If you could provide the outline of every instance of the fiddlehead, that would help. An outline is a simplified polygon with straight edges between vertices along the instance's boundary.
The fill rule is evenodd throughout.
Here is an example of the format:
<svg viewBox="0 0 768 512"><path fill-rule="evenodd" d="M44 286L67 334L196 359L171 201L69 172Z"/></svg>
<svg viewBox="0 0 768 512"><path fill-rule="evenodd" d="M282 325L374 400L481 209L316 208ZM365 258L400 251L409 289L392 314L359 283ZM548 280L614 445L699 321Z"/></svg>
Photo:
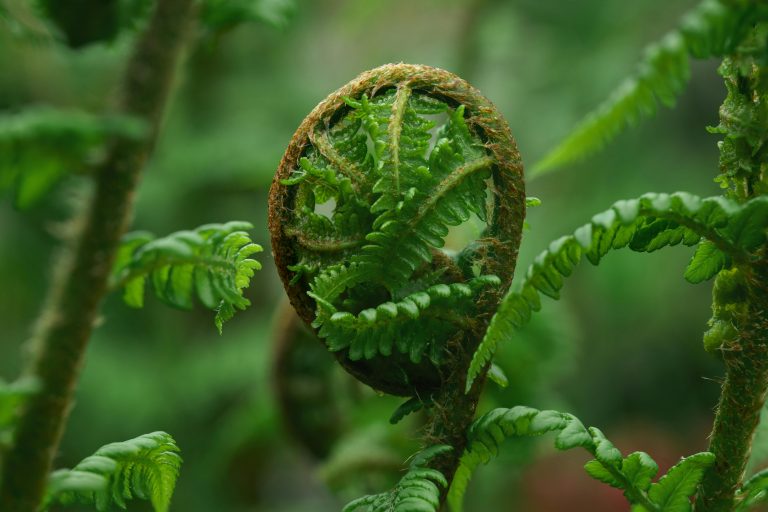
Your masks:
<svg viewBox="0 0 768 512"><path fill-rule="evenodd" d="M493 105L468 83L445 71L424 66L393 64L368 71L326 98L302 122L284 155L270 192L270 228L277 267L292 303L304 321L311 324L345 368L357 378L375 388L392 394L428 396L442 386L455 365L446 363L456 352L472 353L494 308L510 283L515 264L525 210L521 160L507 125ZM473 214L486 224L479 239L454 255L442 250L449 228L467 221ZM438 130L433 119L448 118Z"/></svg>

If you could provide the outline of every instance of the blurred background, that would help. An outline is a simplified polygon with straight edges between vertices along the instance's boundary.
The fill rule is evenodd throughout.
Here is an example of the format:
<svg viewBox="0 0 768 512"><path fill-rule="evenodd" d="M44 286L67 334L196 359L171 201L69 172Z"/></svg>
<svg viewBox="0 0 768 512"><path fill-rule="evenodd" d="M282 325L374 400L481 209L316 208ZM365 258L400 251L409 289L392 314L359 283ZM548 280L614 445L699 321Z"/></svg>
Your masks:
<svg viewBox="0 0 768 512"><path fill-rule="evenodd" d="M148 296L144 310L127 309L118 295L109 297L92 343L57 466L69 468L103 444L158 430L173 433L185 458L172 509L190 512L329 511L364 493L383 491L396 480L403 460L417 449L418 414L393 428L386 420L401 401L377 395L350 380L284 309L284 293L272 264L266 222L266 193L280 158L295 128L317 102L364 70L389 62L421 63L445 68L467 78L495 103L508 119L526 164L533 164L632 71L645 45L663 36L695 0L541 2L537 0L260 0L257 21L199 36L186 62L157 148L141 184L133 227L160 235L210 222L245 220L254 223L253 239L268 248L258 257L264 264L247 293L254 306L232 319L219 337L209 311L175 312ZM528 328L503 348L498 362L511 380L506 390L490 384L481 408L520 405L565 410L602 429L622 451L647 450L665 470L681 456L705 449L721 375L720 363L702 350L701 336L709 317L710 287L685 283L681 276L692 250L678 247L646 256L622 251L608 256L598 269L584 263L567 283L561 302L549 301ZM717 109L726 93L713 62L695 62L691 84L677 106L619 137L608 149L582 163L528 182L528 193L544 203L530 212L518 268L520 274L549 241L569 232L619 199L683 189L703 196L717 193L717 138L704 130L717 122ZM32 105L74 107L97 113L108 108L135 32L126 30L110 41L67 46L38 23L36 11L20 0L4 1L22 15L22 24L0 23L0 115ZM88 193L89 179L77 175L61 180L51 191L21 208L10 187L0 194L0 376L16 379L25 359L25 344L44 295L64 222ZM500 458L478 472L469 488L466 510L585 511L626 510L621 493L593 481L582 471L585 453L555 453L550 439L507 442ZM150 510L139 501L128 504L131 511Z"/></svg>

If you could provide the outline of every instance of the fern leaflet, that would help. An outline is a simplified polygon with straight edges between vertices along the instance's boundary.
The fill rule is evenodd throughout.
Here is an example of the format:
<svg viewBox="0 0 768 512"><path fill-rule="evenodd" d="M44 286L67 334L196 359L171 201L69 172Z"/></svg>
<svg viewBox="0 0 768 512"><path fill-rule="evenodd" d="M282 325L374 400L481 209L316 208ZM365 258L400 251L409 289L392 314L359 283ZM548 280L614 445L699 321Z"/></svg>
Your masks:
<svg viewBox="0 0 768 512"><path fill-rule="evenodd" d="M248 287L255 271L261 268L260 262L248 257L262 250L260 246L252 242L245 231L253 226L247 222L234 221L224 224L207 224L193 230L179 231L159 239L146 232L136 232L127 234L118 252L113 273L113 287L124 287L124 301L130 306L139 308L143 306L144 290L148 280L154 294L162 301L172 306L183 309L192 309L194 295L204 306L217 312L215 322L220 332L223 323L231 318L238 309L244 310L251 302L243 296L242 290Z"/></svg>
<svg viewBox="0 0 768 512"><path fill-rule="evenodd" d="M45 505L46 509L56 502L66 505L76 503L82 503L94 505L98 511L106 511L113 504L125 509L127 500L137 498L149 500L156 512L167 512L178 476L182 460L178 454L179 449L171 436L164 432L153 432L127 441L108 444L100 448L91 456L87 457L70 470L57 470L51 474Z"/></svg>
<svg viewBox="0 0 768 512"><path fill-rule="evenodd" d="M392 491L373 495L365 496L352 501L343 508L343 512L353 512L364 506L367 512L437 512L440 504L440 487L446 487L448 483L444 475L437 470L426 467L426 463L434 457L451 450L452 447L445 445L438 445L424 449L413 458L406 473Z"/></svg>
<svg viewBox="0 0 768 512"><path fill-rule="evenodd" d="M464 319L455 315L456 309L485 286L500 284L496 276L482 276L470 280L466 283L436 284L424 290L410 294L398 302L385 302L374 308L366 308L356 315L346 311L336 311L331 304L320 295L312 294L319 304L319 311L316 323L320 328L318 333L320 337L327 338L328 350L335 351L347 349L350 360L371 359L379 355L390 356L395 348L399 353L408 354L411 361L418 364L425 352L434 363L439 363L444 342L459 328L466 327ZM329 310L330 316L326 318L324 310Z"/></svg>
<svg viewBox="0 0 768 512"><path fill-rule="evenodd" d="M534 167L530 175L537 176L587 156L599 150L627 126L633 125L655 113L659 103L671 108L685 87L690 75L689 55L700 59L728 54L739 44L756 21L767 18L768 10L751 2L736 3L719 0L705 0L683 18L679 28L669 33L659 42L648 47L635 75L622 83L606 101L585 117L583 121L556 147L541 159Z"/></svg>
<svg viewBox="0 0 768 512"><path fill-rule="evenodd" d="M685 277L694 284L709 279L733 262L748 262L755 258L751 253L766 240L765 226L768 222L768 197L759 197L743 204L718 196L704 199L685 193L678 192L673 194L647 194L637 199L619 201L610 209L594 216L591 221L578 229L571 235L559 238L540 254L529 268L521 285L505 296L491 321L484 338L474 355L470 368L467 385L467 390L479 373L492 358L498 343L513 336L514 331L527 323L532 313L541 309L540 293L558 300L564 277L569 277L583 255L595 266L608 251L625 247L637 252L651 252L667 246L682 244L689 246L697 244L704 237L686 270Z"/></svg>
<svg viewBox="0 0 768 512"><path fill-rule="evenodd" d="M15 192L15 204L21 208L31 206L67 174L84 171L94 152L111 136L139 138L145 134L144 124L132 118L120 117L101 117L75 110L59 110L48 107L31 107L17 113L0 115L0 191L12 188Z"/></svg>
<svg viewBox="0 0 768 512"><path fill-rule="evenodd" d="M737 494L737 506L735 510L739 512L745 511L754 506L764 502L768 499L768 469L764 469L751 477L743 483Z"/></svg>
<svg viewBox="0 0 768 512"><path fill-rule="evenodd" d="M29 396L39 391L39 384L35 379L29 378L23 378L11 383L7 383L0 379L0 460L2 455L3 450L11 444L15 422L20 409Z"/></svg>
<svg viewBox="0 0 768 512"><path fill-rule="evenodd" d="M656 482L651 483L658 471L658 464L645 452L635 452L626 457L595 427L587 428L573 415L556 411L541 411L528 407L519 406L509 409L495 409L487 413L474 422L468 434L468 446L462 457L448 495L448 502L453 512L461 512L462 500L472 473L480 464L485 464L498 454L500 444L508 437L537 436L550 432L557 432L555 445L560 451L580 447L586 449L595 459L585 465L586 472L594 478L624 491L624 495L633 506L633 512L685 512L691 510L690 499L703 475L704 470L714 462L714 455L708 452L700 453L684 458Z"/></svg>

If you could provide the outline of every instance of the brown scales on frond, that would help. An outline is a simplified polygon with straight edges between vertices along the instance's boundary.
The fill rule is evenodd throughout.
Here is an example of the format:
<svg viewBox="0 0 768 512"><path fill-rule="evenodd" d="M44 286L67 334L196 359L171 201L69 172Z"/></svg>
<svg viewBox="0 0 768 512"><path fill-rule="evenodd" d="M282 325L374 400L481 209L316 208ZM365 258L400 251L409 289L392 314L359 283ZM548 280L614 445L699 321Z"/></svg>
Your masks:
<svg viewBox="0 0 768 512"><path fill-rule="evenodd" d="M366 170L334 150L329 141L329 133L351 109L344 99L359 99L364 95L372 99L394 89L398 92L400 108L395 116L396 104L392 106L396 126L390 121L388 128L390 134L399 137L403 121L404 106L414 92L453 107L464 106L464 119L473 137L492 160L489 186L492 194L492 205L488 207L486 229L482 236L494 247L482 260L481 274L493 274L501 279L501 286L483 291L477 301L484 309L477 315L481 320L466 339L466 343L477 345L482 337L485 325L499 300L510 284L515 265L525 211L525 197L521 158L506 122L490 101L464 80L444 70L421 65L389 64L363 73L324 99L303 121L295 133L281 161L270 190L269 203L269 223L273 251L278 270L292 304L304 321L309 325L315 318L317 303L307 294L309 283L305 276L295 281L296 274L288 267L297 264L307 247L300 244L295 229L290 229L296 218L296 188L283 184L299 166L299 161L314 149L338 170L338 174L350 179L354 190L367 200L376 195L369 190L373 184L371 179L359 182ZM430 394L441 388L448 377L425 357L418 365L396 351L387 357L380 356L370 359L351 360L346 350L336 351L337 360L355 377L379 390L398 395ZM453 260L439 249L432 248L430 263L415 272L414 277L438 270L443 270L443 283L459 283L467 280ZM395 174L403 164L395 153L393 166ZM399 174L393 177L399 188ZM470 355L475 348L467 346Z"/></svg>

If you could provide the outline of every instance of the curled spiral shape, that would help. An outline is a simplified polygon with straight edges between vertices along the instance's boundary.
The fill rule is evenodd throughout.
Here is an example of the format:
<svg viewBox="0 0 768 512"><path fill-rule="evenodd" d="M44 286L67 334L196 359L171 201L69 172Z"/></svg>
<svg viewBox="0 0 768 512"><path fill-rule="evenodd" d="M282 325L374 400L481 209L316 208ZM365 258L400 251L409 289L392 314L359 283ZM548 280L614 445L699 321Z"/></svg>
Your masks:
<svg viewBox="0 0 768 512"><path fill-rule="evenodd" d="M346 369L364 383L387 393L409 396L438 390L455 366L446 363L459 352L472 352L479 342L487 322L510 283L515 266L525 211L525 197L521 158L507 124L493 104L462 79L446 71L422 65L392 64L367 71L323 100L300 124L282 159L270 191L269 220L273 251L280 277L299 316L312 327ZM450 227L464 223L474 215L486 225L478 239L456 252L442 250Z"/></svg>

